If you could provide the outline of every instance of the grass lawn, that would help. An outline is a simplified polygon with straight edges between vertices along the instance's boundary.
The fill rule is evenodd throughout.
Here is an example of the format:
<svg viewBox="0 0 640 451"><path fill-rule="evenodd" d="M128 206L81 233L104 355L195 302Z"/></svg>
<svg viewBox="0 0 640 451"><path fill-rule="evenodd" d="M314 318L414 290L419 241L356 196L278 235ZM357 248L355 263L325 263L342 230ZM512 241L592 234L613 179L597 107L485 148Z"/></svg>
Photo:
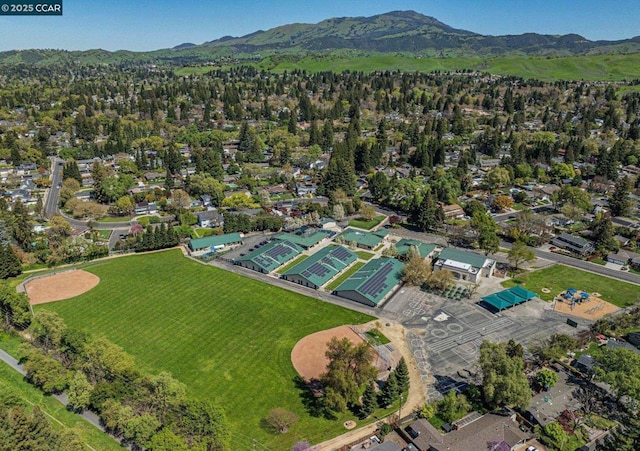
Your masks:
<svg viewBox="0 0 640 451"><path fill-rule="evenodd" d="M362 262L357 261L343 273L325 287L328 291L332 291L336 288L363 266L366 264Z"/></svg>
<svg viewBox="0 0 640 451"><path fill-rule="evenodd" d="M369 230L381 223L387 216L381 215L376 217L369 221L364 220L363 218L353 219L348 222L348 226L356 227L362 229Z"/></svg>
<svg viewBox="0 0 640 451"><path fill-rule="evenodd" d="M586 350L576 352L575 355L575 359L577 359L584 354L591 355L599 349L598 343L594 342L591 342L587 348Z"/></svg>
<svg viewBox="0 0 640 451"><path fill-rule="evenodd" d="M501 283L503 287L508 288L519 284L536 293L545 301L550 301L557 295L568 288L573 288L591 293L596 292L601 293L603 300L610 302L619 307L626 307L635 303L640 293L640 287L611 278L591 273L574 268L558 264L551 267L520 275L513 279ZM549 288L551 293L542 293L541 288Z"/></svg>
<svg viewBox="0 0 640 451"><path fill-rule="evenodd" d="M528 205L527 205L520 203L514 203L513 208L514 210L519 211L520 211L526 208L532 208Z"/></svg>
<svg viewBox="0 0 640 451"><path fill-rule="evenodd" d="M427 420L435 428L439 431L442 431L442 426L447 423L437 415L435 415Z"/></svg>
<svg viewBox="0 0 640 451"><path fill-rule="evenodd" d="M99 276L100 284L89 292L70 300L40 306L58 312L70 326L85 328L96 335L102 334L131 353L142 368L154 372L165 370L187 385L192 395L218 401L226 410L235 443L246 437L272 449L290 449L293 443L302 439L318 442L344 432L343 421L354 418L346 413L334 421L311 417L306 411L299 391L293 382L296 375L290 359L291 350L297 341L308 334L345 324L357 324L369 321L371 317L230 272L197 263L184 257L178 249L163 252L133 256L88 264L84 269ZM280 406L295 413L300 418L287 434L273 434L264 429L261 422L270 410Z"/></svg>
<svg viewBox="0 0 640 451"><path fill-rule="evenodd" d="M365 334L367 337L369 342L375 346L380 345L384 345L390 343L390 341L381 331L376 328L370 330Z"/></svg>
<svg viewBox="0 0 640 451"><path fill-rule="evenodd" d="M375 254L364 251L356 251L356 253L358 256L358 258L363 260L367 261L374 257Z"/></svg>
<svg viewBox="0 0 640 451"><path fill-rule="evenodd" d="M194 228L191 235L195 235L196 238L207 237L211 236L216 235L218 231L217 229L207 228Z"/></svg>
<svg viewBox="0 0 640 451"><path fill-rule="evenodd" d="M99 237L104 240L109 240L112 230L105 229L107 230L96 230L96 233L97 231Z"/></svg>
<svg viewBox="0 0 640 451"><path fill-rule="evenodd" d="M276 273L281 274L282 274L308 258L310 256L305 254L304 254L299 256L292 261L276 271Z"/></svg>
<svg viewBox="0 0 640 451"><path fill-rule="evenodd" d="M120 223L129 222L130 220L131 219L127 216L114 217L108 216L102 218L97 221L99 223Z"/></svg>
<svg viewBox="0 0 640 451"><path fill-rule="evenodd" d="M20 398L28 410L32 409L31 405L37 405L47 414L47 418L55 429L73 429L84 443L97 450L124 450L115 440L92 425L79 416L66 410L66 407L53 397L45 396L40 390L24 380L23 376L0 360L0 392L11 394Z"/></svg>
<svg viewBox="0 0 640 451"><path fill-rule="evenodd" d="M603 259L599 258L596 258L591 260L592 263L595 263L603 266L607 264L606 263Z"/></svg>
<svg viewBox="0 0 640 451"><path fill-rule="evenodd" d="M18 348L23 341L19 336L5 332L0 332L0 349L2 349L11 355L15 358L19 358L18 352Z"/></svg>

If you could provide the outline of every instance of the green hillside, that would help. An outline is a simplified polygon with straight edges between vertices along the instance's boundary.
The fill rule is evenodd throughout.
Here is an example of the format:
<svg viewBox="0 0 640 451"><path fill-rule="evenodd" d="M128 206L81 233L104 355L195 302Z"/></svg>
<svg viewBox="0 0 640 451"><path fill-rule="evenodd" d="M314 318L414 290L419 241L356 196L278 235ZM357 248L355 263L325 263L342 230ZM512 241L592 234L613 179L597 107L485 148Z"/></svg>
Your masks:
<svg viewBox="0 0 640 451"><path fill-rule="evenodd" d="M629 81L640 78L640 54L625 54L589 55L551 58L547 57L508 56L486 58L475 56L455 56L444 58L417 58L412 56L393 54L379 54L347 56L343 54L319 55L300 57L291 55L287 57L277 56L266 58L259 62L239 63L237 65L251 65L259 69L280 73L297 69L311 72L328 71L341 72L346 70L367 72L376 71L393 70L429 72L439 71L474 70L499 75L512 75L527 79L531 78L543 81L568 80L609 81ZM201 75L215 69L210 66L185 66L176 70L177 75Z"/></svg>

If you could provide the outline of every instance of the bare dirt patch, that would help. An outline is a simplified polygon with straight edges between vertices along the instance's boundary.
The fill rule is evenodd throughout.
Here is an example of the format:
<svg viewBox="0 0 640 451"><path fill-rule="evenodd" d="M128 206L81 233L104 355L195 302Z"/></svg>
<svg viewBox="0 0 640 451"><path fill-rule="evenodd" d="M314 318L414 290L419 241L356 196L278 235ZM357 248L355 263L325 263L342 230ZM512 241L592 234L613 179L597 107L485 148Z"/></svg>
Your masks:
<svg viewBox="0 0 640 451"><path fill-rule="evenodd" d="M348 326L340 326L335 328L314 333L307 336L298 341L292 350L291 357L292 363L299 375L308 381L319 378L321 374L325 372L328 362L329 362L325 355L327 344L335 336L339 341L346 337L355 345L362 343L364 340Z"/></svg>
<svg viewBox="0 0 640 451"><path fill-rule="evenodd" d="M560 295L556 297L554 308L554 311L564 314L591 320L597 320L608 314L618 311L620 308L596 296L600 293L591 293L589 300L580 304L576 303L572 305L571 301L564 300Z"/></svg>
<svg viewBox="0 0 640 451"><path fill-rule="evenodd" d="M53 302L68 299L83 294L96 286L100 281L99 277L83 270L73 270L28 281L25 285L25 290L29 298L31 305Z"/></svg>

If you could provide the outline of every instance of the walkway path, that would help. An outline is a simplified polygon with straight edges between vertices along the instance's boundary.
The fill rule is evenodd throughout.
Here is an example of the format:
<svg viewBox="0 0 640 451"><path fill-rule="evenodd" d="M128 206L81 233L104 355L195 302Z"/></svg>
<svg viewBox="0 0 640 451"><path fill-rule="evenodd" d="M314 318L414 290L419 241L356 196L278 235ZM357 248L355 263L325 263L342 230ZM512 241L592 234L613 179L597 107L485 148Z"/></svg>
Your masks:
<svg viewBox="0 0 640 451"><path fill-rule="evenodd" d="M26 372L23 367L23 365L19 363L19 361L5 351L0 348L0 359L6 363L12 368L24 376ZM106 432L98 416L94 413L90 411L84 411L77 415L79 415L88 422L103 432ZM64 405L67 406L68 400L66 393L61 394L52 396Z"/></svg>

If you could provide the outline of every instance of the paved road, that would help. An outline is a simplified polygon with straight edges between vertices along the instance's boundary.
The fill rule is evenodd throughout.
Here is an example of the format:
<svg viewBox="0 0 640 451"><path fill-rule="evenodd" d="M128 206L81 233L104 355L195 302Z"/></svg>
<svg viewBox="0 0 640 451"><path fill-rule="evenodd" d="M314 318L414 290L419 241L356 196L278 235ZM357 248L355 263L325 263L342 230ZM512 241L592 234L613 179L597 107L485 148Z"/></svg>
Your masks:
<svg viewBox="0 0 640 451"><path fill-rule="evenodd" d="M63 160L59 158L55 157L52 159L51 174L51 186L47 191L44 206L44 215L49 218L57 214L60 195L60 186L62 182L62 167L59 163L63 163Z"/></svg>
<svg viewBox="0 0 640 451"><path fill-rule="evenodd" d="M308 296L352 310L372 316L377 317L383 317L385 312L379 308L374 308L352 301L344 299L323 291L317 290L280 279L270 275L260 273L226 261L221 259L214 259L209 264L216 267L255 279L262 281L271 285L275 285L290 291L294 291L304 295Z"/></svg>
<svg viewBox="0 0 640 451"><path fill-rule="evenodd" d="M493 216L494 220L499 223L504 222L517 216L519 212L517 211L511 211L513 212L504 213ZM545 211L553 210L553 205L542 205L540 206L535 206L531 208L532 212L541 213Z"/></svg>
<svg viewBox="0 0 640 451"><path fill-rule="evenodd" d="M16 371L23 375L26 375L26 372L18 361L4 350L0 349L0 360L4 361L6 363L12 368Z"/></svg>

